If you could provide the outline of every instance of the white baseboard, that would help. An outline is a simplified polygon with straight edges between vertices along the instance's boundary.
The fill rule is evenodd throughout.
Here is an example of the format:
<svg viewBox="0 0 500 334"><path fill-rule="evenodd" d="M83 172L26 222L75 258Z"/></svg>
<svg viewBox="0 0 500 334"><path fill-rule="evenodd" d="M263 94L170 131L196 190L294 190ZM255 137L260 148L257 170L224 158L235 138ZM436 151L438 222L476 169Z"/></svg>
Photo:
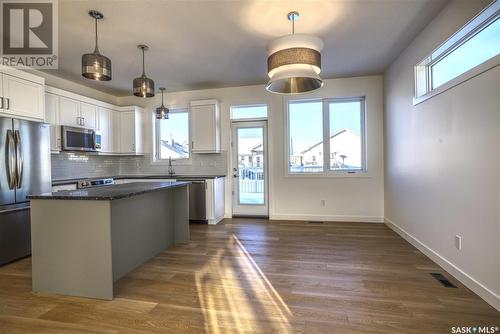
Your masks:
<svg viewBox="0 0 500 334"><path fill-rule="evenodd" d="M488 288L442 256L433 250L425 244L390 220L385 217L385 224L397 233L403 238L448 272L463 284L470 289L488 303L499 311L500 311L500 296Z"/></svg>
<svg viewBox="0 0 500 334"><path fill-rule="evenodd" d="M355 222L378 223L384 223L384 217L372 216L359 216L337 215L309 215L287 214L270 214L270 220L287 220L310 221L338 222Z"/></svg>

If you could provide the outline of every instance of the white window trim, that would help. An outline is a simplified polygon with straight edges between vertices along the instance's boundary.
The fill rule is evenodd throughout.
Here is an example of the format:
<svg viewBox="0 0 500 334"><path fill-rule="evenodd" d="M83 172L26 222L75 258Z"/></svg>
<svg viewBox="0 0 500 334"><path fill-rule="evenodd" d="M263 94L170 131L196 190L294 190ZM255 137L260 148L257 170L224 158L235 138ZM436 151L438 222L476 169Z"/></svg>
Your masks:
<svg viewBox="0 0 500 334"><path fill-rule="evenodd" d="M442 93L447 90L488 70L500 64L500 55L495 56L471 69L452 79L438 87L432 89L432 66L441 60L473 37L485 28L500 18L500 0L496 0L467 23L447 40L416 65L414 68L414 91L413 106L425 101L432 97ZM424 71L425 89L425 93L418 97L417 90L418 84L417 73L421 71Z"/></svg>
<svg viewBox="0 0 500 334"><path fill-rule="evenodd" d="M159 136L156 135L159 133L159 126L160 122L156 119L154 110L152 113L152 146L151 164L156 165L168 165L168 159L159 159L158 154L159 140ZM188 142L191 142L191 123L190 121L191 115L188 107L181 107L178 106L174 107L169 107L169 113L188 113ZM171 160L173 165L192 165L192 156L191 147L189 147L189 158L176 158Z"/></svg>
<svg viewBox="0 0 500 334"><path fill-rule="evenodd" d="M373 176L368 172L367 149L367 133L366 96L358 96L356 97L317 98L296 100L292 99L285 101L285 122L284 126L285 138L285 177L300 178L370 178ZM307 103L309 102L322 102L323 128L323 139L324 143L323 150L323 172L311 173L291 173L289 167L289 154L290 150L289 143L289 107L291 103ZM330 170L330 141L324 139L329 137L329 109L328 105L333 102L361 102L361 111L362 159L362 168L358 170Z"/></svg>

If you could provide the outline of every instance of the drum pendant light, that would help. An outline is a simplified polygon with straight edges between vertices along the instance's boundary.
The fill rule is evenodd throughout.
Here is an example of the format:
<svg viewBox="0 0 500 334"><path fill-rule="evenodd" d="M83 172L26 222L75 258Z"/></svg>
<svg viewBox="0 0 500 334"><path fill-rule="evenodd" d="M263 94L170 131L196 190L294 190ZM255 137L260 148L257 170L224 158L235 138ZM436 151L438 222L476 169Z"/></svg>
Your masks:
<svg viewBox="0 0 500 334"><path fill-rule="evenodd" d="M138 45L138 48L142 50L142 67L143 71L141 77L135 78L133 81L133 94L136 96L146 98L153 97L155 89L154 88L154 81L145 75L145 69L144 52L150 49L145 45Z"/></svg>
<svg viewBox="0 0 500 334"><path fill-rule="evenodd" d="M163 87L158 88L160 89L162 96L162 101L161 106L156 108L156 119L169 119L169 110L168 108L164 106L164 102L163 99L165 88Z"/></svg>
<svg viewBox="0 0 500 334"><path fill-rule="evenodd" d="M89 14L95 21L95 49L93 53L86 54L82 55L82 76L89 79L99 81L108 81L112 79L112 67L111 60L100 53L98 47L98 42L97 21L104 18L103 14L95 10L90 10Z"/></svg>
<svg viewBox="0 0 500 334"><path fill-rule="evenodd" d="M315 90L323 86L323 81L319 75L321 71L321 54L320 52L323 47L323 43L321 39L315 36L303 34L295 34L294 23L299 17L299 13L294 11L287 14L288 19L292 25L292 33L274 40L268 47L268 75L270 79L265 88L272 93L287 94L296 94L308 92Z"/></svg>

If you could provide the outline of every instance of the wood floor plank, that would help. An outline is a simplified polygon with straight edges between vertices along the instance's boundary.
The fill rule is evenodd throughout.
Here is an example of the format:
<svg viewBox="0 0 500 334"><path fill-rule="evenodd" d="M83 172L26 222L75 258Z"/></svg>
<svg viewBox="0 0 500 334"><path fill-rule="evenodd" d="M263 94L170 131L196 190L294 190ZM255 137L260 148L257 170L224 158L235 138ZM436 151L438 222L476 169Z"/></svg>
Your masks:
<svg viewBox="0 0 500 334"><path fill-rule="evenodd" d="M28 258L0 267L0 333L95 333L126 334L165 333L249 333L359 333L376 334L451 333L451 326L477 325L500 326L500 314L459 282L383 224L343 223L310 224L306 222L273 221L247 218L243 219L227 219L215 226L196 224L191 226L191 243L169 248L115 283L115 301L105 301L31 292L31 262ZM458 289L447 289L429 275L437 271L449 277Z"/></svg>

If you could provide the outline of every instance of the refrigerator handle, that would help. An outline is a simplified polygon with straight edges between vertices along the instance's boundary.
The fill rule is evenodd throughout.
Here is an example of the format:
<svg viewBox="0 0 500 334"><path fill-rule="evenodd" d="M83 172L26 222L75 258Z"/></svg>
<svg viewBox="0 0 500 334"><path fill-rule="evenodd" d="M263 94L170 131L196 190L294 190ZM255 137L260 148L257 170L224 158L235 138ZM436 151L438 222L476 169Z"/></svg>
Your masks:
<svg viewBox="0 0 500 334"><path fill-rule="evenodd" d="M15 142L17 161L17 167L16 165L17 173L17 183L16 185L18 189L21 188L22 184L23 176L23 165L24 163L22 151L22 145L20 132L19 130L15 130Z"/></svg>
<svg viewBox="0 0 500 334"><path fill-rule="evenodd" d="M7 158L8 162L7 166L8 172L8 181L9 189L14 189L16 184L15 183L15 163L16 161L14 153L15 148L14 139L12 132L12 130L7 130L7 141L8 145L7 152Z"/></svg>

